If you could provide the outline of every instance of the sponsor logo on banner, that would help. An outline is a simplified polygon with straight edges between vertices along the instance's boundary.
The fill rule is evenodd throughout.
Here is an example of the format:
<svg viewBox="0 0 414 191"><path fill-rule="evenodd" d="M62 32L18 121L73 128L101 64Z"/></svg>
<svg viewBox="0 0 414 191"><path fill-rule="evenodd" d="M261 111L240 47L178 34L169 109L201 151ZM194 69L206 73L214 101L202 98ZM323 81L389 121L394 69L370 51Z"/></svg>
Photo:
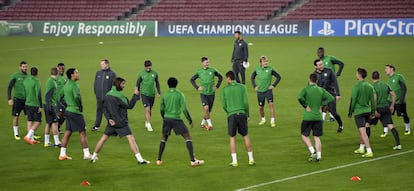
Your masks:
<svg viewBox="0 0 414 191"><path fill-rule="evenodd" d="M161 36L232 36L235 31L241 31L242 34L248 36L309 36L309 21L275 21L273 22L158 22L158 35Z"/></svg>
<svg viewBox="0 0 414 191"><path fill-rule="evenodd" d="M311 25L310 36L414 36L414 19L411 18L407 19L358 19L336 20L312 20Z"/></svg>

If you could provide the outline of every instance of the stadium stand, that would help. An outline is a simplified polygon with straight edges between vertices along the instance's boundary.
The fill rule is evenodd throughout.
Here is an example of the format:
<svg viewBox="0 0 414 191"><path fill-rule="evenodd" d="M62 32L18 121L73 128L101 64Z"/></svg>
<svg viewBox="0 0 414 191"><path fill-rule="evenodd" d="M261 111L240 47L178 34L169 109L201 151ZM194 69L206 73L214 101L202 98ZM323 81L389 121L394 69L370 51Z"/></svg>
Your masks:
<svg viewBox="0 0 414 191"><path fill-rule="evenodd" d="M119 1L85 0L80 1L78 0L22 0L4 10L0 10L0 20L77 20L81 21L94 20L116 20L135 9L144 4L145 0L117 0Z"/></svg>
<svg viewBox="0 0 414 191"><path fill-rule="evenodd" d="M17 0L13 1L7 0L0 0L0 20L24 20L89 21L100 20L104 21L123 20L147 20L170 21L242 21L285 20L333 19L372 18L414 18L414 0L349 0L345 1L341 0L216 0L115 0Z"/></svg>
<svg viewBox="0 0 414 191"><path fill-rule="evenodd" d="M293 11L289 12L287 16L280 18L283 20L298 20L321 19L344 19L367 18L414 18L414 0L349 0L345 1L341 0L311 0L305 4L301 7Z"/></svg>
<svg viewBox="0 0 414 191"><path fill-rule="evenodd" d="M129 18L132 20L147 20L170 21L254 21L267 20L278 10L288 5L288 3L294 0L257 0L253 1L249 0L211 0L207 1L195 0L161 0L159 3L137 14L134 18Z"/></svg>

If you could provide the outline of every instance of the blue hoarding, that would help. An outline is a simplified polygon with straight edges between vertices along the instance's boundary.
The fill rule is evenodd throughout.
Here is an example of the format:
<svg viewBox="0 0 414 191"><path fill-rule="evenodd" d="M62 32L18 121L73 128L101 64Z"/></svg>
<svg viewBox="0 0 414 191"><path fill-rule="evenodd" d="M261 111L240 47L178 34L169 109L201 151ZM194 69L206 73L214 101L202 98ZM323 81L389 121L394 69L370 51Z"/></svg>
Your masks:
<svg viewBox="0 0 414 191"><path fill-rule="evenodd" d="M357 19L335 20L310 20L310 36L414 36L414 19L410 18L411 19Z"/></svg>

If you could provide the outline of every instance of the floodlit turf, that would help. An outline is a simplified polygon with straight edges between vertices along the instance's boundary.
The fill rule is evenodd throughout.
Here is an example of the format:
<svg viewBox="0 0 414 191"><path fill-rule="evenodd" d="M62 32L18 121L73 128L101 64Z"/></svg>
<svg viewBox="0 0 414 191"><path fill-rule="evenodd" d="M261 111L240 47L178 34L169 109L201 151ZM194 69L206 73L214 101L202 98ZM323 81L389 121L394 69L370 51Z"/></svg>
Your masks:
<svg viewBox="0 0 414 191"><path fill-rule="evenodd" d="M347 119L347 115L352 85L356 83L355 72L357 67L366 67L370 73L374 70L380 71L382 79L386 79L384 68L385 64L392 64L407 78L408 92L407 98L409 115L414 119L413 53L414 37L323 38L293 37L254 38L246 37L246 42L251 42L249 59L251 66L247 71L248 80L261 55L268 55L271 65L281 74L282 80L275 89L276 127L258 126L259 118L256 97L249 79L247 83L249 95L251 117L249 123L249 131L256 162L256 166L249 166L241 137L237 140L239 166L235 168L228 167L230 158L225 114L221 107L220 97L221 89L226 83L218 90L212 114L214 130L209 132L199 127L202 116L199 94L191 85L189 80L196 70L201 67L200 58L205 55L210 59L210 63L224 75L231 67L230 61L233 43L233 37L178 38L94 37L60 38L47 37L41 42L39 37L0 37L0 97L1 103L0 108L0 149L1 153L0 172L0 190L182 190L234 190L253 186L254 190L412 190L414 186L413 179L414 135L405 137L402 118L393 117L400 135L403 151L393 151L394 137L379 138L383 128L375 125L372 129L371 144L376 158L386 157L382 159L336 169L334 168L369 160L352 153L360 144L354 121ZM72 135L67 152L74 159L70 161L58 161L59 148L44 148L43 144L31 145L13 139L10 111L6 101L6 92L10 74L18 70L20 60L28 61L29 67L38 66L43 87L49 75L50 68L63 61L67 68L76 67L80 72L80 85L91 153L103 132L90 132L95 116L95 97L93 93L93 81L95 73L99 68L99 60L107 57L111 62L111 68L128 82L124 92L128 97L132 95L138 72L143 69L144 60L149 59L153 61L153 69L159 73L162 92L167 90L166 80L171 76L178 77L178 88L186 95L187 103L195 124L191 132L197 157L206 161L205 166L191 168L184 140L174 135L168 140L161 167L155 165L161 134L161 119L159 109L159 98L156 98L152 120L153 132L147 132L144 128L144 115L141 101L129 114L130 123L143 157L153 163L146 166L137 164L125 138L110 138L99 155L99 160L93 164L83 160L78 134ZM345 62L345 68L339 79L342 98L338 103L338 110L344 122L343 134L336 134L337 123L324 122L324 127L322 163L307 162L308 151L301 140L299 128L302 118L302 109L296 98L301 88L306 86L308 74L314 70L313 64L318 46L325 46L326 54L335 56ZM20 120L20 137L26 134L25 117ZM83 181L89 181L91 186L83 187L79 184ZM36 132L43 136L44 123ZM361 181L350 181L351 176L359 176ZM386 156L403 152L407 153L387 158ZM269 122L269 112L266 104L265 112ZM326 169L332 170L308 175ZM263 183L267 185L254 187Z"/></svg>

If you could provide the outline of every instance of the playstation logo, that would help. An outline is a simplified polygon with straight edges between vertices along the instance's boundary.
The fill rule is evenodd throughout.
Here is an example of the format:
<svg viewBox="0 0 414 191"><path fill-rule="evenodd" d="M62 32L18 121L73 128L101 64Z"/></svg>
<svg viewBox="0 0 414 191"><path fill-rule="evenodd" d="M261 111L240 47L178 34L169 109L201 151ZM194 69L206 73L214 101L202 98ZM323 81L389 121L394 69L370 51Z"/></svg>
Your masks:
<svg viewBox="0 0 414 191"><path fill-rule="evenodd" d="M334 34L335 32L336 31L332 30L332 27L330 22L324 21L323 24L323 29L319 30L318 33L319 34L326 36L328 36Z"/></svg>

